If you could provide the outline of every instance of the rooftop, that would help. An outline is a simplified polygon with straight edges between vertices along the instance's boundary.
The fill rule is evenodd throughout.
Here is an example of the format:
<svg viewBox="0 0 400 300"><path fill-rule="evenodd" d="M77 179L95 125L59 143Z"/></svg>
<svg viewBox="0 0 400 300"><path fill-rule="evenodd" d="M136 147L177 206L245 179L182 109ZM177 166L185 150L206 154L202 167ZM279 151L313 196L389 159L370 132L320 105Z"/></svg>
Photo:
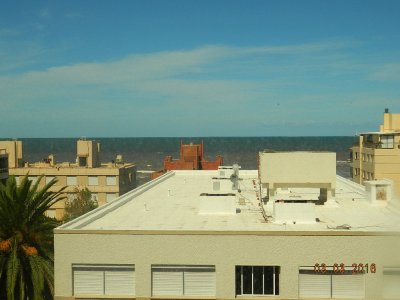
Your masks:
<svg viewBox="0 0 400 300"><path fill-rule="evenodd" d="M339 176L336 177L336 194L335 199L329 200L323 205L315 205L316 221L308 224L300 223L287 223L277 222L273 217L273 209L274 203L268 202L264 204L259 196L258 170L240 170L239 190L232 190L227 192L213 191L213 177L218 177L218 171L172 171L152 181L147 183L109 203L57 228L56 233L73 233L94 232L99 233L128 232L166 232L170 231L179 233L190 232L254 232L297 234L301 232L324 232L321 234L364 234L391 232L400 232L400 206L398 202L393 200L387 204L373 205L367 201L365 187ZM314 200L318 197L319 189L308 188L283 190L275 197L281 201L288 200Z"/></svg>

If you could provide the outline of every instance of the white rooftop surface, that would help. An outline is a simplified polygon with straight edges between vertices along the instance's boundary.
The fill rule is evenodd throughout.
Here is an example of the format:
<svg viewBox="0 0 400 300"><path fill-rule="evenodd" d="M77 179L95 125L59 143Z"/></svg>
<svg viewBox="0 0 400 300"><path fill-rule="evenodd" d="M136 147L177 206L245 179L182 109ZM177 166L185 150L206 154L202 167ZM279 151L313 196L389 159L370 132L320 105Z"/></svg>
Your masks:
<svg viewBox="0 0 400 300"><path fill-rule="evenodd" d="M339 176L337 178L335 199L323 205L316 205L316 217L321 221L308 224L275 224L272 215L272 203L264 204L267 220L264 219L260 202L257 198L258 184L254 189L253 180L257 183L258 179L258 170L245 171L241 170L239 174L240 179L241 201L238 196L214 196L215 201L225 198L231 200L237 211L232 213L232 203L228 204L229 213L221 213L221 208L224 204L218 206L219 213L215 214L205 212L201 207L202 193L233 193L238 195L238 191L212 191L212 177L216 177L219 171L176 171L170 172L142 186L91 212L57 228L57 233L64 230L89 231L93 230L166 231L331 231L400 232L400 206L397 202L392 205L371 205L365 198L365 192L363 187ZM283 199L316 199L318 190L314 189L293 189L277 195L277 201L281 195ZM351 229L344 229L339 226L347 224Z"/></svg>

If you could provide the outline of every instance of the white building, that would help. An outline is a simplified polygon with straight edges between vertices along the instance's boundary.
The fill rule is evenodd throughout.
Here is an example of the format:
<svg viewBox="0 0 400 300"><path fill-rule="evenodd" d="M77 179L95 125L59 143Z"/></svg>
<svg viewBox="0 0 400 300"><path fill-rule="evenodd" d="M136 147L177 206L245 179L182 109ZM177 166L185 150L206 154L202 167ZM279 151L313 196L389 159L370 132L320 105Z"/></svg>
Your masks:
<svg viewBox="0 0 400 300"><path fill-rule="evenodd" d="M55 299L256 299L400 299L400 206L398 201L389 197L382 201L376 194L376 184L372 183L367 192L364 187L338 176L333 179L334 192L323 192L332 186L325 182L325 188L301 184L292 188L289 181L284 187L274 186L273 197L268 198L268 185L256 170L244 171L235 168L212 171L172 171L71 222L55 229ZM380 192L382 187L390 194L391 182L379 183ZM260 174L269 167L260 162Z"/></svg>

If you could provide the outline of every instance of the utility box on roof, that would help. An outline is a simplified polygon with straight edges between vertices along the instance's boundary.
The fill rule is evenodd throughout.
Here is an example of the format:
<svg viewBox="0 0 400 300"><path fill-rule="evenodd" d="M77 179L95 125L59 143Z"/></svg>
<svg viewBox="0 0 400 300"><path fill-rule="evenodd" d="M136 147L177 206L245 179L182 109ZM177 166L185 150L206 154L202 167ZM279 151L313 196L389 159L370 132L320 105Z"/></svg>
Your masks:
<svg viewBox="0 0 400 300"><path fill-rule="evenodd" d="M269 189L269 196L274 196L277 188L321 188L321 197L325 197L329 198L334 195L336 179L336 153L332 152L281 152L265 151L259 153L260 160L259 173L260 180L263 187ZM326 196L326 190L328 194Z"/></svg>

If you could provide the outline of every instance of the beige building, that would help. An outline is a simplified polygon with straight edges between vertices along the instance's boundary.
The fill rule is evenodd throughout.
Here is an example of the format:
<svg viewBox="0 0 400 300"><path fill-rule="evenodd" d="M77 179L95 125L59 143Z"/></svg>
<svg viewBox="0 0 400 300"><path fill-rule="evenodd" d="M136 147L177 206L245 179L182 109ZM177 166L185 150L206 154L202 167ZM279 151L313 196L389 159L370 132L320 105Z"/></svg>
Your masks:
<svg viewBox="0 0 400 300"><path fill-rule="evenodd" d="M359 140L357 144L351 148L351 157L352 179L356 182L362 184L368 180L388 179L393 180L396 192L400 197L400 114L391 114L386 108L383 118L383 123L377 132L367 132L359 134Z"/></svg>
<svg viewBox="0 0 400 300"><path fill-rule="evenodd" d="M241 170L238 166L222 167L214 171L171 171L152 181L91 212L55 229L55 300L80 299L313 299L397 299L400 294L400 205L397 199L378 200L373 188L366 191L365 187L339 176L331 177L336 165L331 162L333 154L318 157L321 167L311 167L313 175L303 168L304 179L298 174L286 180L278 173L280 168L271 167L262 159L275 160L261 153L259 170ZM280 160L292 159L293 165L301 166L302 162L296 161L302 155L281 154ZM284 186L273 185L273 198L268 192L270 178L275 178L274 184L284 181ZM321 201L321 189L335 189L326 200ZM391 183L385 181L384 186L390 196ZM312 177L319 183L314 185L307 180ZM322 166L334 169L325 170Z"/></svg>
<svg viewBox="0 0 400 300"><path fill-rule="evenodd" d="M18 183L25 174L29 174L29 179L34 182L42 175L44 176L39 185L43 186L54 178L57 178L57 183L52 187L50 191L56 191L65 186L68 186L64 191L67 199L73 199L77 189L88 188L91 193L93 198L101 205L109 202L135 188L136 182L136 166L132 164L123 162L121 156L117 156L116 162L104 163L100 163L100 143L95 141L77 140L77 157L75 163L66 162L62 163L56 163L54 155L49 155L48 158L40 162L30 163L23 163L22 146L22 141L0 141L0 148L6 149L9 157L9 175L14 175ZM64 213L65 201L61 201L55 204L47 215L61 219Z"/></svg>
<svg viewBox="0 0 400 300"><path fill-rule="evenodd" d="M7 180L8 176L8 155L5 149L1 149L0 147L0 182L4 182Z"/></svg>

